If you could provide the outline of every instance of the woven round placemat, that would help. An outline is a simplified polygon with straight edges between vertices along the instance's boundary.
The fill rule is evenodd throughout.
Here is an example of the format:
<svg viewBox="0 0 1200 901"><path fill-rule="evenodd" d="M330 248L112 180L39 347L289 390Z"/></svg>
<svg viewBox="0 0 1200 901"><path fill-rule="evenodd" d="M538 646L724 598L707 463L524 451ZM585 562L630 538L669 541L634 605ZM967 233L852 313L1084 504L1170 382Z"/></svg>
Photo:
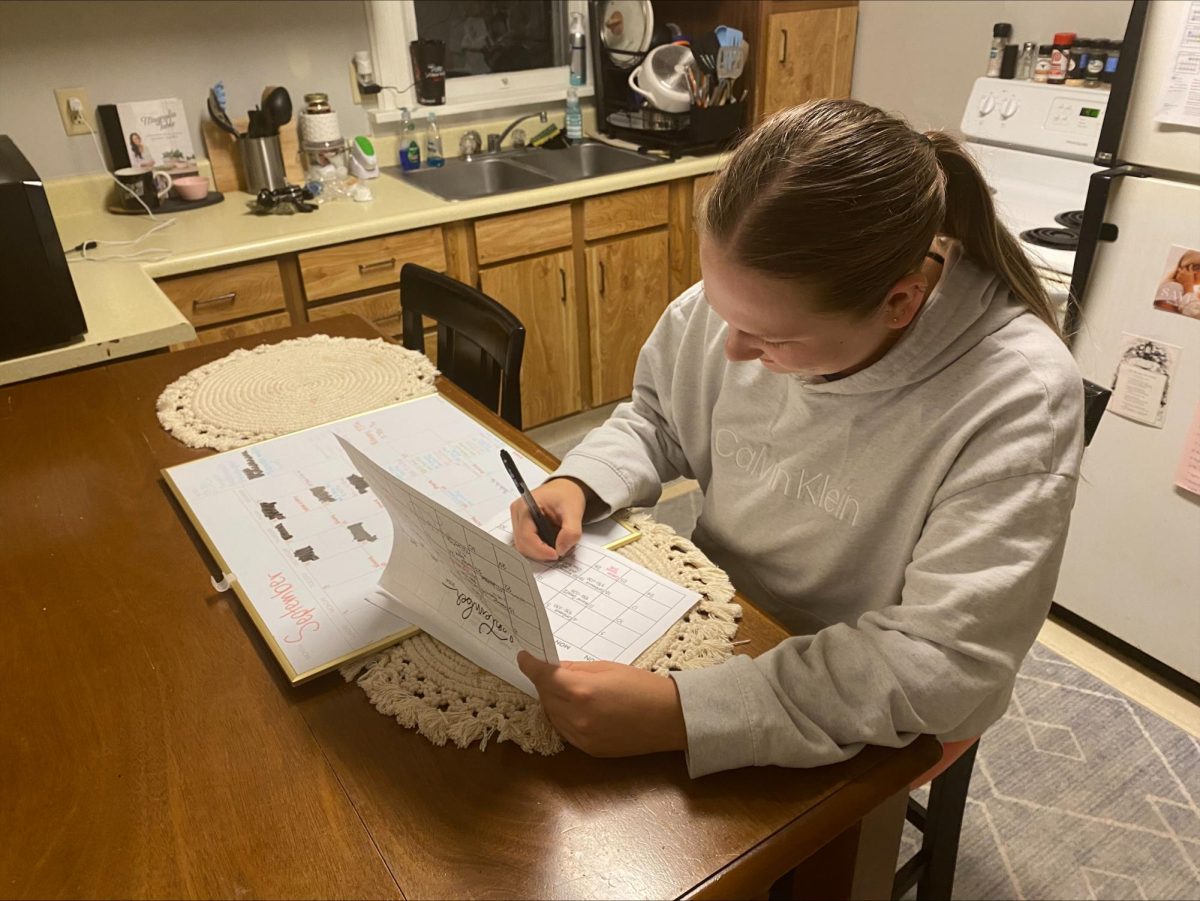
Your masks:
<svg viewBox="0 0 1200 901"><path fill-rule="evenodd" d="M348 680L356 679L376 709L441 746L449 741L463 749L478 741L482 751L490 740L513 742L525 752L551 755L563 750L563 743L546 718L538 701L484 670L423 632L369 658L343 667L342 674ZM714 665L731 656L741 608L732 601L734 589L725 573L709 561L693 544L670 528L642 514L633 519L642 537L617 551L667 579L701 594L699 603L641 655L634 665L665 677L669 672Z"/></svg>
<svg viewBox="0 0 1200 901"><path fill-rule="evenodd" d="M193 370L170 383L157 400L157 415L162 426L187 446L228 450L433 392L436 369L423 354L384 341L317 335L233 351L224 357Z"/></svg>

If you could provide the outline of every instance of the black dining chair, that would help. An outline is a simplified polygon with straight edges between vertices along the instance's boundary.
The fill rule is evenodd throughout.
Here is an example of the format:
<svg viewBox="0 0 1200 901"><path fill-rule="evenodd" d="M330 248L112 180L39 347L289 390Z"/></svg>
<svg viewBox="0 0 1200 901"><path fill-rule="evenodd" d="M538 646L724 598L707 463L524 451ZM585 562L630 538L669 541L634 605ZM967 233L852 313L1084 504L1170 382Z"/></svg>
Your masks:
<svg viewBox="0 0 1200 901"><path fill-rule="evenodd" d="M400 277L400 298L404 347L424 352L423 315L437 323L437 367L446 377L518 429L522 428L520 374L525 342L525 328L516 316L489 296L450 277L413 263L402 266Z"/></svg>
<svg viewBox="0 0 1200 901"><path fill-rule="evenodd" d="M892 899L900 899L916 885L916 901L931 901L950 898L953 886L963 818L979 740L952 744L958 748L947 745L947 752L959 754L947 767L943 762L932 771L938 773L930 782L928 805L923 805L910 796L905 817L922 835L921 848L897 870L893 884ZM1090 446L1112 392L1084 378L1084 445ZM927 776L919 780L918 785L928 780Z"/></svg>

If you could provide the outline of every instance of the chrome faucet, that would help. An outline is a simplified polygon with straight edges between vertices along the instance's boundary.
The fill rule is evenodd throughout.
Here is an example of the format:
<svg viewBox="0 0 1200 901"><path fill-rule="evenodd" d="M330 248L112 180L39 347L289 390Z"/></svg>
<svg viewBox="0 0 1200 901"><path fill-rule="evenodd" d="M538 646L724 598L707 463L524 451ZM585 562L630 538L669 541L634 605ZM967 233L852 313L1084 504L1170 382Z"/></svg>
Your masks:
<svg viewBox="0 0 1200 901"><path fill-rule="evenodd" d="M536 115L541 123L545 123L548 121L546 111L539 111L541 112L527 114L514 120L505 128L501 134L488 134L488 154L498 153L501 149L503 142L517 125L526 120L532 118Z"/></svg>

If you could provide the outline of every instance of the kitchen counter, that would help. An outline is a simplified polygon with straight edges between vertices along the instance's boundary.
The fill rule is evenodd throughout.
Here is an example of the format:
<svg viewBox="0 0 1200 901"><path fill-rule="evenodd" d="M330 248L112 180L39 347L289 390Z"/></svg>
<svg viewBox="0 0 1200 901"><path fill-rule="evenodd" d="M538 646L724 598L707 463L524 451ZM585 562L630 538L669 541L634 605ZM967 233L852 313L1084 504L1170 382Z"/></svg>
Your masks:
<svg viewBox="0 0 1200 901"><path fill-rule="evenodd" d="M376 197L365 204L345 199L323 204L316 212L287 215L257 215L247 207L253 196L242 192L230 192L223 203L175 214L176 224L147 242L173 251L165 260L140 264L143 272L152 279L279 255L353 240L557 203L712 172L721 164L719 154L680 160L629 172L464 201L448 201L410 185L384 168L382 176L367 183ZM63 244L70 247L86 239L125 240L138 236L146 229L145 217L117 215L97 210L61 215L54 196L50 198Z"/></svg>
<svg viewBox="0 0 1200 901"><path fill-rule="evenodd" d="M335 200L308 214L258 216L247 207L253 196L242 192L228 192L223 203L171 215L176 224L147 240L143 246L164 248L171 253L157 262L71 263L71 269L90 330L82 343L0 363L0 385L191 340L196 336L191 325L155 284L154 279L423 227L505 213L709 173L720 167L722 156L691 157L638 170L472 200L448 201L407 184L390 169L368 183L375 196L370 202ZM143 234L149 223L144 216L110 214L102 208L110 186L105 176L88 176L47 183L47 193L63 246L72 247L86 240L131 240Z"/></svg>

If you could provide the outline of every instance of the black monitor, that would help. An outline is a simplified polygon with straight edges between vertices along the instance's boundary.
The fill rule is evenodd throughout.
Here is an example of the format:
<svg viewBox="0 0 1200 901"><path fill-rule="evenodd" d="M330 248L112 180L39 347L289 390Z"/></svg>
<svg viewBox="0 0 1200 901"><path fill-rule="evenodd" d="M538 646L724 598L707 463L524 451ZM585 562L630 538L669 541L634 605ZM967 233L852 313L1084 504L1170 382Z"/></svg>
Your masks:
<svg viewBox="0 0 1200 901"><path fill-rule="evenodd" d="M8 135L0 135L0 359L10 359L81 341L87 326L41 180L30 164Z"/></svg>

